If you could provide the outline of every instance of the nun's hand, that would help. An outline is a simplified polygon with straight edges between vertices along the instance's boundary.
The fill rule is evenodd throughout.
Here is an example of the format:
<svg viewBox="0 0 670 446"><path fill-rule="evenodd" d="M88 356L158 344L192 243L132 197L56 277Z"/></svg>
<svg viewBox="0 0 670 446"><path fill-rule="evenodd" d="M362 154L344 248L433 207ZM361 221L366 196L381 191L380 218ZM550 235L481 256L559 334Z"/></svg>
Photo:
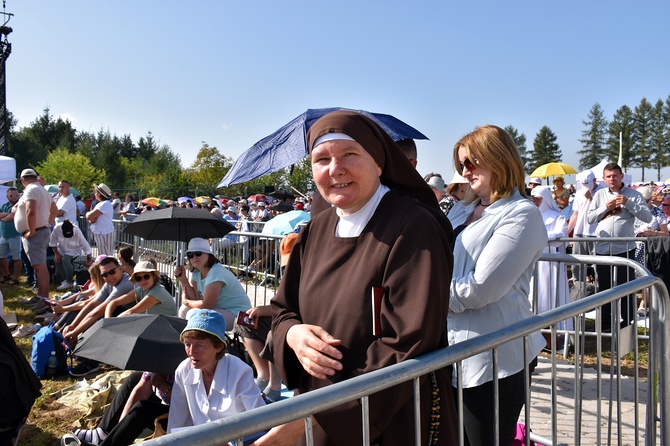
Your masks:
<svg viewBox="0 0 670 446"><path fill-rule="evenodd" d="M319 326L304 324L299 324L291 327L288 331L286 337L287 344L292 348L304 369L311 375L319 379L325 379L342 369L342 363L338 360L342 359L342 353L335 347L341 344L341 340L335 338Z"/></svg>

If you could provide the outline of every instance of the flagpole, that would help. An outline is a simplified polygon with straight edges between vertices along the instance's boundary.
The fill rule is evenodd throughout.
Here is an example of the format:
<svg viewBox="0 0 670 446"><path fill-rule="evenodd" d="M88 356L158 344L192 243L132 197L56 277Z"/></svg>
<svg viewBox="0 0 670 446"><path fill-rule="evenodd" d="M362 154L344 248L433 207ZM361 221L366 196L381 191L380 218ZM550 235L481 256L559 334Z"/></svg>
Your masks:
<svg viewBox="0 0 670 446"><path fill-rule="evenodd" d="M618 164L621 168L622 166L623 151L622 146L622 132L620 132L620 144L619 151Z"/></svg>

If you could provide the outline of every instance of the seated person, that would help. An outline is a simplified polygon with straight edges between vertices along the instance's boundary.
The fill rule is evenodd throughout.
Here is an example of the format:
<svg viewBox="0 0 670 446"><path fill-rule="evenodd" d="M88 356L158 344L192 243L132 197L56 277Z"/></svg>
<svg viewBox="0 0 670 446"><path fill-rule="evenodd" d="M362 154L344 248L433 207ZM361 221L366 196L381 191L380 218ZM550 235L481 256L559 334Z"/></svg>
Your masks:
<svg viewBox="0 0 670 446"><path fill-rule="evenodd" d="M182 303L178 312L179 317L188 318L195 309L212 309L223 315L228 327L232 328L238 311L246 312L251 306L249 298L244 289L233 273L226 269L212 253L208 240L201 238L194 238L189 242L186 254L191 272L190 282L185 272L185 267L180 265L175 268L174 274L183 288Z"/></svg>
<svg viewBox="0 0 670 446"><path fill-rule="evenodd" d="M246 313L247 317L251 320L253 327L243 325L236 322L234 331L242 336L245 347L256 368L257 374L256 382L268 403L279 401L281 391L281 379L272 362L271 341L268 337L271 329L271 314L270 305L250 308ZM296 232L285 236L280 242L281 268L285 267L297 236Z"/></svg>
<svg viewBox="0 0 670 446"><path fill-rule="evenodd" d="M53 248L56 271L63 280L61 284L56 288L59 292L73 288L74 264L74 259L80 255L82 250L87 257L87 266L90 266L92 258L92 251L90 245L80 229L67 219L54 227L50 237L49 246Z"/></svg>
<svg viewBox="0 0 670 446"><path fill-rule="evenodd" d="M135 286L132 291L109 302L106 307L105 312L105 317L113 317L118 307L126 307L127 309L117 316L123 316L133 314L160 314L168 316L177 316L175 301L173 297L164 287L160 281L160 275L156 267L155 259L148 261L140 261L135 265L133 275L131 279ZM133 305L130 309L128 305Z"/></svg>
<svg viewBox="0 0 670 446"><path fill-rule="evenodd" d="M223 316L218 312L208 309L198 309L192 313L181 335L188 358L179 365L175 373L175 379L171 399L171 408L168 419L168 433L180 428L194 426L213 421L265 405L258 388L253 379L253 370L237 357L226 354L225 330L226 324Z"/></svg>
<svg viewBox="0 0 670 446"><path fill-rule="evenodd" d="M93 264L89 268L90 280L82 286L80 291L70 294L60 301L51 299L49 302L54 313L63 315L54 326L54 330L60 331L73 321L77 315L79 310L85 306L87 301L101 291L105 283L100 274L100 262L105 256L99 256Z"/></svg>
<svg viewBox="0 0 670 446"><path fill-rule="evenodd" d="M174 375L166 375L147 372L133 372L124 381L115 394L113 399L97 426L93 429L73 429L73 434L66 434L63 438L63 443L67 444L67 439L75 435L79 440L78 444L89 445L131 445L145 429L154 430L154 421L158 416L168 414L172 387L174 380Z"/></svg>
<svg viewBox="0 0 670 446"><path fill-rule="evenodd" d="M105 284L101 290L93 298L89 299L71 324L64 329L63 334L73 349L76 343L79 336L99 319L104 317L106 305L116 298L128 293L133 290L134 286L128 275L123 272L117 260L113 257L106 257L100 263L100 271ZM87 360L80 363L71 370L70 375L77 377L85 376L98 370L100 365L95 361ZM121 307L117 308L118 313L125 311L126 308Z"/></svg>

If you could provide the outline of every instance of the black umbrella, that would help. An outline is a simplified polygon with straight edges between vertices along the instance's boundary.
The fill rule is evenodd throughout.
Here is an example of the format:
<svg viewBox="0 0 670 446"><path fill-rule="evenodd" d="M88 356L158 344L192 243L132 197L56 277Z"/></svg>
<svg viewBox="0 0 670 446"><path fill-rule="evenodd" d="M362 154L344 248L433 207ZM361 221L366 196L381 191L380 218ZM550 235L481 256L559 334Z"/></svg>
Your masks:
<svg viewBox="0 0 670 446"><path fill-rule="evenodd" d="M199 237L206 238L219 238L235 230L234 226L203 209L170 207L162 210L144 212L136 218L124 229L124 233L141 237L147 240L167 240L188 242L193 238Z"/></svg>
<svg viewBox="0 0 670 446"><path fill-rule="evenodd" d="M279 200L284 200L290 198L294 198L294 194L285 192L283 189L280 189L268 194L270 196Z"/></svg>
<svg viewBox="0 0 670 446"><path fill-rule="evenodd" d="M168 374L174 372L176 368L186 357L184 347L180 340L180 334L186 325L187 321L181 318L158 315L143 314L101 319L85 332L83 340L79 342L73 353L78 356L99 361L126 370L137 370Z"/></svg>
<svg viewBox="0 0 670 446"><path fill-rule="evenodd" d="M288 212L293 210L293 206L289 203L283 202L273 204L268 208L277 212Z"/></svg>

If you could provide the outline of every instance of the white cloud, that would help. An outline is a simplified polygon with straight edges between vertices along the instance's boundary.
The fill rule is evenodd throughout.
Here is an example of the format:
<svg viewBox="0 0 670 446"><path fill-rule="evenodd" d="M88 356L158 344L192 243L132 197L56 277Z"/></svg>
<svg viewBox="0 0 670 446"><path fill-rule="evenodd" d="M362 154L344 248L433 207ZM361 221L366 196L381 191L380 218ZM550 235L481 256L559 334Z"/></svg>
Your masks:
<svg viewBox="0 0 670 446"><path fill-rule="evenodd" d="M59 115L58 118L62 119L64 121L70 121L70 123L74 126L78 120L75 116L67 112Z"/></svg>

